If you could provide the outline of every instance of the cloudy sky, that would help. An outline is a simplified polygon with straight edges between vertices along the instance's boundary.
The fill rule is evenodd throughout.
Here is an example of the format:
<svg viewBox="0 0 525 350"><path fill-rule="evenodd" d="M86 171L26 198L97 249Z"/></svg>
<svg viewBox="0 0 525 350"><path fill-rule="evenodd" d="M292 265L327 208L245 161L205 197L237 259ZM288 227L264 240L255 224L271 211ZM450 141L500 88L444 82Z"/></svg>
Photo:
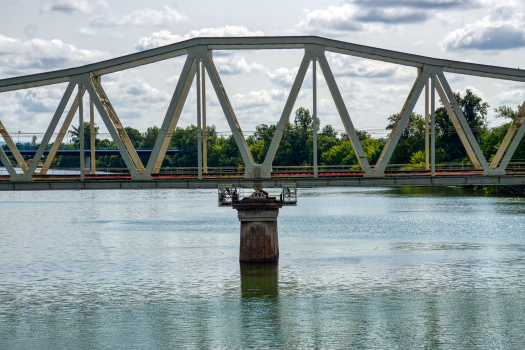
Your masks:
<svg viewBox="0 0 525 350"><path fill-rule="evenodd" d="M316 35L359 44L434 57L516 68L525 68L525 2L516 0L360 0L276 1L272 0L253 2L244 0L175 2L155 0L144 1L90 0L0 0L0 79L78 66L140 51L200 36L262 36ZM272 124L278 120L302 56L302 50L214 52L214 59L242 128L247 135L260 123ZM383 135L387 117L400 110L416 75L416 69L330 53L328 58L356 128L369 131L378 136ZM161 124L185 58L181 57L102 77L103 85L123 124L143 131L149 126ZM47 87L0 93L0 119L12 134L20 132L30 135L44 132L65 89L65 83ZM515 107L525 99L525 84L484 78L476 78L447 73L447 77L454 91L471 89L491 105L489 119L493 126L500 122L493 117L492 108L504 104ZM331 124L340 131L343 127L323 78L319 75L319 115L322 125ZM207 87L209 123L217 125L217 130L228 132L228 126L209 83ZM196 123L195 90L192 89L178 125L183 126ZM295 107L312 108L312 77L309 71ZM424 101L422 97L415 110L421 114ZM97 124L103 124L97 115Z"/></svg>

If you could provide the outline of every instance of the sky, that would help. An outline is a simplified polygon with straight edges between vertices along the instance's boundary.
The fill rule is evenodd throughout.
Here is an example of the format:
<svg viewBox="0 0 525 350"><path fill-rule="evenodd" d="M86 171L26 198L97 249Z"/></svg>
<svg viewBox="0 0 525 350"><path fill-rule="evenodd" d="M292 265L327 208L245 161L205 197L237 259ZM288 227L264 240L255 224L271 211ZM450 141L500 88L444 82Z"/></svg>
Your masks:
<svg viewBox="0 0 525 350"><path fill-rule="evenodd" d="M390 0L246 1L191 1L179 2L152 0L147 1L87 0L0 0L0 79L80 66L201 36L291 36L314 35L369 46L433 57L514 68L525 67L525 2L516 0ZM285 50L237 51L215 51L213 57L241 127L246 135L252 134L257 124L275 124L280 117L304 50ZM366 130L376 137L384 136L388 116L399 112L416 77L416 69L408 67L337 54L326 54L356 129ZM102 84L122 123L144 132L148 127L161 125L186 57L178 57L153 64L103 76ZM0 93L0 119L15 140L20 131L21 142L44 133L68 84L57 85ZM495 118L494 108L504 104L515 108L525 101L525 83L444 73L453 90L462 94L469 88L490 105L487 119L491 126L499 125L502 121ZM343 126L322 75L318 69L318 114L322 127L328 124L343 132ZM209 80L206 86L208 124L214 124L218 131L226 135L231 133ZM193 86L178 124L183 127L196 123L196 90ZM303 107L312 110L312 72L310 68L294 108ZM415 109L416 113L422 113L425 99L421 97ZM107 131L98 114L95 121L103 134Z"/></svg>

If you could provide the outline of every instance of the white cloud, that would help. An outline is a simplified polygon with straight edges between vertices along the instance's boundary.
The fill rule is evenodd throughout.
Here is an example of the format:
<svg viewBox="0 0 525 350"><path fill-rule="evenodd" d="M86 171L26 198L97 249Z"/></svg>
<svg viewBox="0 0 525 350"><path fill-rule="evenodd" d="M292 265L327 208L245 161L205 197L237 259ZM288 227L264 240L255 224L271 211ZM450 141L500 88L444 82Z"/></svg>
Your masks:
<svg viewBox="0 0 525 350"><path fill-rule="evenodd" d="M406 78L415 77L414 70L415 69L407 67L379 61L355 58L351 56L339 54L327 54L327 58L335 76L365 77L372 78L385 78L394 77L403 79Z"/></svg>
<svg viewBox="0 0 525 350"><path fill-rule="evenodd" d="M147 104L152 103L160 103L165 102L169 100L170 96L167 92L152 87L148 84L140 81L133 83L119 82L118 89L120 92L122 88L127 95L132 95L133 97L127 100L133 103L138 103L143 102Z"/></svg>
<svg viewBox="0 0 525 350"><path fill-rule="evenodd" d="M356 16L356 20L363 22L379 22L392 24L405 23L421 22L425 21L429 17L426 11L421 10L408 7L394 7L392 8L374 8L370 10L364 11L360 11Z"/></svg>
<svg viewBox="0 0 525 350"><path fill-rule="evenodd" d="M138 42L135 46L136 50L141 51L175 43L197 37L232 37L255 36L260 36L265 35L260 31L251 32L245 26L223 26L225 27L213 28L204 28L200 30L194 30L184 35L173 34L167 30L156 32L149 36L140 38Z"/></svg>
<svg viewBox="0 0 525 350"><path fill-rule="evenodd" d="M514 89L512 90L506 91L502 91L497 97L498 100L501 101L501 104L507 104L512 106L512 108L514 104L516 105L520 105L524 103L525 97L525 90L521 89Z"/></svg>
<svg viewBox="0 0 525 350"><path fill-rule="evenodd" d="M402 24L421 23L440 14L449 14L461 7L471 10L481 6L480 1L495 1L493 0L401 0L397 1L387 0L347 0L336 6L330 6L326 9L304 10L300 22L294 26L295 30L301 33L336 35L342 35L351 32L384 32Z"/></svg>
<svg viewBox="0 0 525 350"><path fill-rule="evenodd" d="M460 7L474 7L491 2L495 2L495 0L398 0L394 1L386 0L348 0L348 2L358 4L363 7L375 8L380 7L404 7L418 9L454 9Z"/></svg>
<svg viewBox="0 0 525 350"><path fill-rule="evenodd" d="M382 85L381 84L380 89L382 92L408 92L410 91L410 87L409 86L401 85Z"/></svg>
<svg viewBox="0 0 525 350"><path fill-rule="evenodd" d="M92 18L90 21L91 26L107 27L120 26L166 26L189 21L187 16L178 12L178 11L165 5L165 9L160 11L148 8L140 10L135 10L128 14L121 17L110 14L100 14Z"/></svg>
<svg viewBox="0 0 525 350"><path fill-rule="evenodd" d="M474 94L480 97L484 100L486 99L485 94L474 86L466 86L462 89L459 89L455 91L455 93L459 93L461 96L465 96L466 94L466 90L471 90L473 94Z"/></svg>
<svg viewBox="0 0 525 350"><path fill-rule="evenodd" d="M52 88L51 89L45 88L35 88L33 89L29 89L18 91L16 92L14 97L17 102L17 112L27 115L27 111L29 114L48 113L53 113L56 109L58 105L58 102L61 98L64 92L62 89Z"/></svg>
<svg viewBox="0 0 525 350"><path fill-rule="evenodd" d="M338 34L355 31L359 31L363 29L363 25L354 19L358 11L358 7L351 4L345 4L341 6L330 6L326 9L322 10L319 9L311 11L305 10L303 12L303 17L299 23L294 28L300 32L307 33L313 33L318 32L330 34Z"/></svg>
<svg viewBox="0 0 525 350"><path fill-rule="evenodd" d="M180 77L180 75L175 75L171 77L167 79L166 78L166 82L171 85L177 83Z"/></svg>
<svg viewBox="0 0 525 350"><path fill-rule="evenodd" d="M266 90L264 89L259 91L251 91L246 94L234 94L233 99L235 106L241 108L239 109L244 109L256 107L266 107L271 105L275 101L283 101L288 96L289 91L282 89L276 89Z"/></svg>
<svg viewBox="0 0 525 350"><path fill-rule="evenodd" d="M264 69L264 66L260 64L255 62L251 63L247 63L244 57L235 55L233 56L219 57L214 59L215 65L220 74L225 74L230 75L234 74L247 73L261 71Z"/></svg>
<svg viewBox="0 0 525 350"><path fill-rule="evenodd" d="M96 31L90 28L80 28L79 31L80 34L90 36L94 36L98 34Z"/></svg>
<svg viewBox="0 0 525 350"><path fill-rule="evenodd" d="M48 127L51 119L67 87L67 83L63 83L55 85L9 92L0 94L0 113L2 122L5 126L13 138L18 131L27 132L32 132L45 131ZM30 140L24 139L29 135L23 135L19 140L25 142Z"/></svg>
<svg viewBox="0 0 525 350"><path fill-rule="evenodd" d="M290 70L286 68L281 67L274 72L267 71L266 74L270 79L273 83L283 87L291 88L292 85L296 77L298 71L298 67L293 68Z"/></svg>
<svg viewBox="0 0 525 350"><path fill-rule="evenodd" d="M18 39L0 35L0 74L19 75L45 71L56 69L61 69L83 65L99 61L107 57L106 53L96 50L90 50L80 49L56 39L49 41L41 39L35 39L24 41Z"/></svg>
<svg viewBox="0 0 525 350"><path fill-rule="evenodd" d="M504 21L492 21L491 16L487 16L481 20L467 24L462 28L452 31L443 39L442 44L445 49L450 50L470 49L483 50L499 50L512 49L525 46L525 28L523 28L523 17L521 16Z"/></svg>

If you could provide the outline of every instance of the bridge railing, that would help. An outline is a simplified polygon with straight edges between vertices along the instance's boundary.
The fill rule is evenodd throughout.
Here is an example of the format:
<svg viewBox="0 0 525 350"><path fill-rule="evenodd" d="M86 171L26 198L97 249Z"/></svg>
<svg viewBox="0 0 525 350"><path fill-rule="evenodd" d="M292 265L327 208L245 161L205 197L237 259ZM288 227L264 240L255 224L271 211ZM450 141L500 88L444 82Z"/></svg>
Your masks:
<svg viewBox="0 0 525 350"><path fill-rule="evenodd" d="M317 167L319 176L363 176L362 170L355 165L322 165ZM272 166L272 176L280 177L284 176L297 177L310 177L314 176L314 166ZM425 165L419 164L390 164L386 169L385 175L407 175L428 174L429 170L425 169ZM436 163L436 172L443 174L456 174L478 172L482 171L475 168L471 162L465 162L457 163ZM48 170L46 175L39 175L39 169L37 169L34 175L35 179L70 178L80 178L80 168L52 168ZM161 178L164 177L170 178L183 177L198 177L199 167L166 167L161 169L157 177ZM245 167L239 167L228 166L224 167L208 167L204 176L209 177L240 177L244 176ZM130 173L128 168L97 168L95 176L88 171L85 173L87 177L94 176L98 178L130 177ZM510 163L507 168L507 172L521 171L525 171L525 160L519 160ZM4 167L0 167L0 177L4 180L9 180L9 173ZM19 173L23 173L20 168L16 168Z"/></svg>

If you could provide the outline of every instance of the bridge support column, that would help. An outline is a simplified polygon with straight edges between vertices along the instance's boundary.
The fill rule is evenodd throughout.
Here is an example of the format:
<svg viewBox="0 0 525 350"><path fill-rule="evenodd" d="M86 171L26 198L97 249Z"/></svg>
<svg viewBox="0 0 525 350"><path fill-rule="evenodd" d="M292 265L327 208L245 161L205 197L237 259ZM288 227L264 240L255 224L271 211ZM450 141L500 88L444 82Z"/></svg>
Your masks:
<svg viewBox="0 0 525 350"><path fill-rule="evenodd" d="M267 193L261 190L256 190L252 196L243 199L233 204L233 208L238 210L238 218L241 223L240 228L240 255L239 260L242 262L263 262L278 261L279 255L277 216L283 204L274 197L269 197Z"/></svg>

